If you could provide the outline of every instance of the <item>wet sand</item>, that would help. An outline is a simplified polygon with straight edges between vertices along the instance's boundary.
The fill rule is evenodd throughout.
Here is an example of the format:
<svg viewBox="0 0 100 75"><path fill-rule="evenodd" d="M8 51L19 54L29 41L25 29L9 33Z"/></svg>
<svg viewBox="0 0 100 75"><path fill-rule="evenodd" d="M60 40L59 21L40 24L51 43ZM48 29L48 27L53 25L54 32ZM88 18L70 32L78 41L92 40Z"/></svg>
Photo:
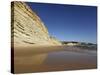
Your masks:
<svg viewBox="0 0 100 75"><path fill-rule="evenodd" d="M54 71L72 70L83 69L95 69L97 66L97 54L95 50L94 51L92 50L93 51L87 50L80 50L79 48L75 47L59 46L51 46L53 47L49 46L51 47L47 46L49 47L16 47L14 51L14 72L17 73L22 73L35 72L39 72Z"/></svg>

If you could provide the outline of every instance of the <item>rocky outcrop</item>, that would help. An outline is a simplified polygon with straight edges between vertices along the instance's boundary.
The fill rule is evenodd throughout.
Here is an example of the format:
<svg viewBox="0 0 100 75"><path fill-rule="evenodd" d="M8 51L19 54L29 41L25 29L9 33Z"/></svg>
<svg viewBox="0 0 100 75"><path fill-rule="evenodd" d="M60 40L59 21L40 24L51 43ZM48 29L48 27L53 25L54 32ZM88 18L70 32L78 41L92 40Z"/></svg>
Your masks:
<svg viewBox="0 0 100 75"><path fill-rule="evenodd" d="M12 11L11 18L12 18L11 25L11 30L12 30L11 32L12 44L15 44L15 46L24 45L24 46L27 45L61 45L61 43L59 41L52 38L50 38L48 31L44 24L39 17L40 16L36 16L38 15L33 11L31 9L27 4L23 2L19 2L15 1L16 2L12 2L11 7L11 13Z"/></svg>

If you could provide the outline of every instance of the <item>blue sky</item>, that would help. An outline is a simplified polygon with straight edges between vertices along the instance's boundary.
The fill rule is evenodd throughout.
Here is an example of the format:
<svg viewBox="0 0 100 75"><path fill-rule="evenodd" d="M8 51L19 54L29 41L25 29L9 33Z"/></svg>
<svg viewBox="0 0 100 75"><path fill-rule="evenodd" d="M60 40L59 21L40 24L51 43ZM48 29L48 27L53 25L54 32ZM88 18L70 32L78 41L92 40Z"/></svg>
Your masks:
<svg viewBox="0 0 100 75"><path fill-rule="evenodd" d="M86 42L97 43L97 16L97 8L94 6L86 6L70 5L65 5L51 4L35 3L27 3L31 8L31 9L37 13L37 14L41 19L44 23L48 30L50 35L51 35L62 41L71 41Z"/></svg>

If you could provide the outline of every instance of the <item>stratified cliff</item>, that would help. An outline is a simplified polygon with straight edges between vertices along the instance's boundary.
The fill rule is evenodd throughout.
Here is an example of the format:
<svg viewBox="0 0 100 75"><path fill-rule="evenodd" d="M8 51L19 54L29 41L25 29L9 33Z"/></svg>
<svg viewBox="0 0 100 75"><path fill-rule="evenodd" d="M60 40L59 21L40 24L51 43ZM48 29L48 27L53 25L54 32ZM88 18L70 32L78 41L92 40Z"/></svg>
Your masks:
<svg viewBox="0 0 100 75"><path fill-rule="evenodd" d="M11 7L11 13L12 11L11 18L12 18L11 23L11 34L12 44L15 44L15 46L26 45L60 45L62 44L58 41L52 38L50 38L49 34L47 29L39 17L40 16L37 16L35 12L31 10L31 9L27 4L23 2L19 2L15 1L16 2L12 2Z"/></svg>

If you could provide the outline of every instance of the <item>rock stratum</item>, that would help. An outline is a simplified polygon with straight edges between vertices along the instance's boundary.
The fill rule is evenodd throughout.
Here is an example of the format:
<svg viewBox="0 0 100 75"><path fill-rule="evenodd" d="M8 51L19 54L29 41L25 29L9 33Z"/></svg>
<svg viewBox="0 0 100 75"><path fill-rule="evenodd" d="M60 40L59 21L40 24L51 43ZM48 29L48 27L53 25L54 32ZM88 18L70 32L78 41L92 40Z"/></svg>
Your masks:
<svg viewBox="0 0 100 75"><path fill-rule="evenodd" d="M12 44L16 45L14 46L18 46L33 45L61 45L61 42L60 42L56 39L50 37L49 33L43 22L41 20L39 16L37 16L37 14L33 11L31 9L27 4L23 2L19 2L15 1L16 2L12 2L11 5L11 13L12 11L11 16L11 20L12 18L11 23L11 36Z"/></svg>

